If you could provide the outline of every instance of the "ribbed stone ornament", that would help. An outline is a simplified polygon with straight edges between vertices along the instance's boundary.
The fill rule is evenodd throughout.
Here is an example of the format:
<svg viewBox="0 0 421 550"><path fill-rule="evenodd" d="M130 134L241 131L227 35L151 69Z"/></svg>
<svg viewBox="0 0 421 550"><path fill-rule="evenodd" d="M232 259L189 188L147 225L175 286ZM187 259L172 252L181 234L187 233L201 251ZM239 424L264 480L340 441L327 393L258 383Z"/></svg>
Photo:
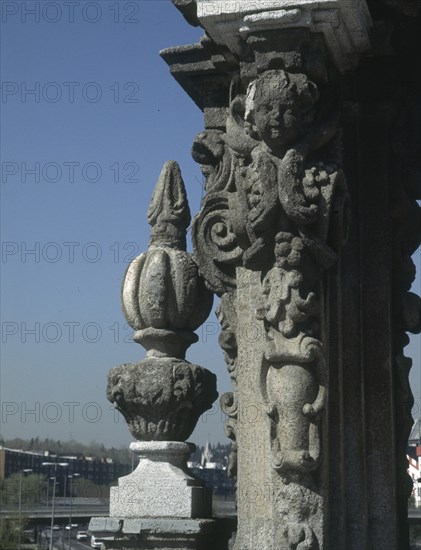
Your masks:
<svg viewBox="0 0 421 550"><path fill-rule="evenodd" d="M196 446L184 442L192 433L201 414L210 409L217 396L215 375L206 369L185 360L186 349L199 338L194 332L206 319L211 311L213 296L207 288L192 257L186 250L186 233L191 218L184 185L178 164L171 160L165 164L155 189L148 212L148 220L151 226L151 237L148 249L130 264L123 279L121 299L123 312L130 326L135 330L133 338L147 350L147 357L137 364L124 364L111 370L108 378L107 397L124 417L131 433L138 441L131 448L140 454L139 466L133 473L119 480L119 486L111 490L110 516L132 518L154 515L158 517L208 517L211 512L211 500L201 482L187 474L187 458Z"/></svg>
<svg viewBox="0 0 421 550"><path fill-rule="evenodd" d="M148 251L137 257L129 266L124 277L121 296L123 312L129 325L135 329L134 340L147 349L149 356L172 356L184 358L186 349L198 339L193 331L203 324L211 311L213 296L206 287L191 254L186 252L186 231L191 218L184 185L178 164L169 160L164 167L154 192L148 212L148 220L151 225L151 237Z"/></svg>

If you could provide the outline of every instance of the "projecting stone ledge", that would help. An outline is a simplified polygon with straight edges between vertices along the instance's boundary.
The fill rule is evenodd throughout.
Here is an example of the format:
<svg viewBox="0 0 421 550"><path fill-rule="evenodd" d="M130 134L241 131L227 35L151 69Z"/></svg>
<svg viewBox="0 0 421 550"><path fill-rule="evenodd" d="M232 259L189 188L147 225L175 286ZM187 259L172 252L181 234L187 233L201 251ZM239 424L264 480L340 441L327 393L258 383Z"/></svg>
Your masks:
<svg viewBox="0 0 421 550"><path fill-rule="evenodd" d="M98 517L91 520L89 527L90 533L102 539L107 550L128 550L144 548L151 550L162 550L170 548L176 550L228 550L229 541L235 529L235 520L229 519L182 519L148 518L125 519Z"/></svg>
<svg viewBox="0 0 421 550"><path fill-rule="evenodd" d="M262 0L254 2L231 0L173 0L176 6L180 9L191 24L200 24L216 44L227 47L229 51L241 57L245 41L249 35L257 32L293 28L307 28L312 32L324 35L327 46L338 69L342 72L355 68L361 55L370 49L369 31L372 25L372 19L365 0Z"/></svg>

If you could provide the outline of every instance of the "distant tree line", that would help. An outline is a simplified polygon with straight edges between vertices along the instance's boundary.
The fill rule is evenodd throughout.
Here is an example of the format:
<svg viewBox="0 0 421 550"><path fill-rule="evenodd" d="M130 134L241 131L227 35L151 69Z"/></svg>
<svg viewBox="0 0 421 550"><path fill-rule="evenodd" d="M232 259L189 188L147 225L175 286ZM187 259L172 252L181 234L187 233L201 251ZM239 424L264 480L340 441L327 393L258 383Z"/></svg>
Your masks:
<svg viewBox="0 0 421 550"><path fill-rule="evenodd" d="M61 456L67 455L82 456L91 456L99 459L106 458L110 458L117 462L128 464L132 464L132 456L130 450L126 447L107 447L95 441L85 444L78 442L73 439L66 441L55 440L50 438L44 438L36 437L28 440L20 438L4 439L0 437L0 445L9 448L42 453L47 450L51 453ZM226 465L231 448L231 443L224 444L220 443L213 444L215 445L210 445L214 461ZM191 456L190 460L200 463L200 460L205 447L203 446L197 446L196 450Z"/></svg>

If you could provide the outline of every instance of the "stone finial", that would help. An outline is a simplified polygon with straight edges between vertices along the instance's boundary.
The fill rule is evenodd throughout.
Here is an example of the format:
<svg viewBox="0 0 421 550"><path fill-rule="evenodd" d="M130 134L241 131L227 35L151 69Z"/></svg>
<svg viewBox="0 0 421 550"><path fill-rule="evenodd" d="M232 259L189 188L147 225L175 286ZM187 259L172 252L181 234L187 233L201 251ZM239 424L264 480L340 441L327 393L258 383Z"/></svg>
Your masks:
<svg viewBox="0 0 421 550"><path fill-rule="evenodd" d="M153 193L147 214L148 222L151 226L151 234L150 245L163 245L186 251L186 232L191 220L191 216L184 184L179 166L176 161L167 161L164 165L158 181Z"/></svg>
<svg viewBox="0 0 421 550"><path fill-rule="evenodd" d="M123 312L128 322L135 330L133 338L147 350L147 357L135 364L124 364L111 370L108 377L107 398L124 417L131 433L138 441L131 449L140 454L139 466L132 474L119 479L119 485L110 490L110 515L124 519L154 516L177 518L208 517L211 513L211 503L206 487L187 473L187 458L195 446L184 442L192 433L201 414L210 408L217 397L216 376L206 369L185 360L186 349L199 338L194 332L207 318L212 308L213 296L206 287L193 258L186 250L186 231L191 219L186 193L179 166L175 161L167 161L164 166L152 197L148 212L148 221L152 229L148 250L133 260L124 276L121 295ZM131 498L133 486L136 494L135 501Z"/></svg>
<svg viewBox="0 0 421 550"><path fill-rule="evenodd" d="M136 330L134 337L135 341L141 343L148 351L148 355L175 357L184 360L186 349L198 339L194 332L207 318L212 308L213 296L207 288L191 255L186 250L186 232L191 219L186 192L179 166L176 161L166 161L154 191L148 211L148 221L151 226L151 236L148 251L135 258L129 266L123 279L122 292L122 308L129 325Z"/></svg>

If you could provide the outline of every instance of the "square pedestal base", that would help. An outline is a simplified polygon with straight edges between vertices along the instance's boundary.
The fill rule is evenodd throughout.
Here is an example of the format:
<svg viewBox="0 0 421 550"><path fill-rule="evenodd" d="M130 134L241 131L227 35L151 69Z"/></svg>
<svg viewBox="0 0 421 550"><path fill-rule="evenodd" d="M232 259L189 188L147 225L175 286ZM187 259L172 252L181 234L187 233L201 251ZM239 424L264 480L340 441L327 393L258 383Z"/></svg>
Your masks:
<svg viewBox="0 0 421 550"><path fill-rule="evenodd" d="M92 518L89 527L89 532L102 541L106 550L228 550L230 540L235 529L235 521L230 519L170 519L148 518L125 519L113 518L102 518Z"/></svg>

